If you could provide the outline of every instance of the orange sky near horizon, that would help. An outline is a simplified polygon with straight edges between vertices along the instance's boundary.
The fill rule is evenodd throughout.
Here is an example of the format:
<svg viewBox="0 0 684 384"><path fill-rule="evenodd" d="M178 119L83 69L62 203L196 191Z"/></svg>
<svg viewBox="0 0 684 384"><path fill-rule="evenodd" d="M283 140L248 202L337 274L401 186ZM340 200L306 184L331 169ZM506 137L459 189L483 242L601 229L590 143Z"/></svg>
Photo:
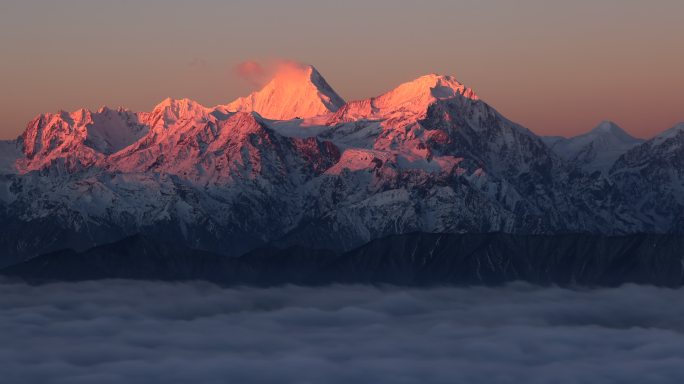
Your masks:
<svg viewBox="0 0 684 384"><path fill-rule="evenodd" d="M42 112L121 105L139 111L149 110L166 97L188 97L206 105L224 104L250 92L255 85L235 75L234 66L247 59L287 58L315 65L342 97L351 100L378 95L404 82L427 73L452 74L510 119L542 135L573 135L585 132L603 120L613 120L635 136L648 138L684 119L684 0L585 0L567 1L529 0L451 0L413 1L403 0L291 1L261 0L164 0L0 0L0 139L17 137L30 119Z"/></svg>

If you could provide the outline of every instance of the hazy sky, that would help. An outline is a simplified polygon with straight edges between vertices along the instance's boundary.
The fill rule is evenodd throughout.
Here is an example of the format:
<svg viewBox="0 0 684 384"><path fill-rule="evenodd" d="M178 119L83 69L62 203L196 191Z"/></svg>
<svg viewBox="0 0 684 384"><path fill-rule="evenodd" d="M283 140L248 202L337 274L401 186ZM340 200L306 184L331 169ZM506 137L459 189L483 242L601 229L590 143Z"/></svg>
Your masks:
<svg viewBox="0 0 684 384"><path fill-rule="evenodd" d="M148 110L165 97L188 97L207 105L225 103L252 90L250 84L234 76L231 68L245 59L287 58L314 64L343 98L350 100L377 95L421 74L433 72L454 75L502 113L538 133L570 135L586 131L604 119L613 120L637 136L648 137L684 120L684 0L459 0L443 1L361 0L329 1L221 0L0 0L0 138L16 138L30 118L42 112L106 105Z"/></svg>

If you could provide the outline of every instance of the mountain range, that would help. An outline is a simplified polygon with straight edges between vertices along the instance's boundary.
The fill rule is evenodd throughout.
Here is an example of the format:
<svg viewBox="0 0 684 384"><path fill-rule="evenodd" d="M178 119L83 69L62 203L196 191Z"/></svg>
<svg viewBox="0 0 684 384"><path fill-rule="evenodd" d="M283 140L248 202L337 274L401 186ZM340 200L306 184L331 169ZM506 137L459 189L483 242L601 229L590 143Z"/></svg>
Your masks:
<svg viewBox="0 0 684 384"><path fill-rule="evenodd" d="M280 72L260 90L222 106L207 107L188 99L165 99L149 113L107 108L42 114L31 121L18 139L0 143L0 267L66 248L80 251L140 234L160 242L172 240L186 247L225 256L238 256L263 246L298 247L345 252L377 239L408 233L502 233L524 235L578 233L599 235L684 234L684 123L647 140L635 139L612 122L604 122L589 133L571 138L541 137L506 118L453 77L433 74L420 77L374 98L345 102L314 67L297 65Z"/></svg>

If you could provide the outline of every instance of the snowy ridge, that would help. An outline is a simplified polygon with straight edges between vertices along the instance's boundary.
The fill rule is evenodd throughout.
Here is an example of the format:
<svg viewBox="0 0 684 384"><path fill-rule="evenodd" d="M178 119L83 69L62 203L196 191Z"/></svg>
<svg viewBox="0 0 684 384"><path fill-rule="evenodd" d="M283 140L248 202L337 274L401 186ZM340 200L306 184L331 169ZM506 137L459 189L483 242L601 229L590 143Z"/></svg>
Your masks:
<svg viewBox="0 0 684 384"><path fill-rule="evenodd" d="M16 142L0 142L0 228L7 235L0 239L1 249L15 260L66 247L82 249L137 233L157 238L183 239L189 246L234 255L267 243L307 245L316 248L348 249L383 236L419 231L426 232L591 233L684 232L684 177L684 124L642 144L611 123L603 123L585 136L547 141L509 120L452 77L432 74L417 78L379 96L345 104L313 66L297 66L280 73L261 90L229 104L210 108L188 99L165 99L150 112L105 109L39 115ZM652 179L640 176L648 171Z"/></svg>
<svg viewBox="0 0 684 384"><path fill-rule="evenodd" d="M472 89L466 87L451 76L445 76L434 74L430 74L418 78L412 81L404 83L380 96L364 100L350 102L341 108L339 112L332 117L331 123L350 121L361 119L376 119L387 118L394 114L400 114L412 116L425 114L429 105L439 100L445 100L463 97L472 100L479 100Z"/></svg>
<svg viewBox="0 0 684 384"><path fill-rule="evenodd" d="M616 124L609 121L604 121L592 130L587 133L567 139L563 138L555 138L547 141L552 149L560 156L564 159L574 164L588 172L600 171L604 173L608 171L618 158L623 154L634 147L644 142L644 140L632 137Z"/></svg>

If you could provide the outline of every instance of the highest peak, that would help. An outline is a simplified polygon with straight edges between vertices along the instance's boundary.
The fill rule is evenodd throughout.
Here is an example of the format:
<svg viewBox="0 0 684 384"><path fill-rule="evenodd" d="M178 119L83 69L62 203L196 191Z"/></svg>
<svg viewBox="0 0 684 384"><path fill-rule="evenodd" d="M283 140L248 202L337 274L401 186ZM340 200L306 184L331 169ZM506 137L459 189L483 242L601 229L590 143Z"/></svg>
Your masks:
<svg viewBox="0 0 684 384"><path fill-rule="evenodd" d="M291 81L295 82L306 81L312 81L313 75L321 76L319 72L312 65L293 62L284 62L279 64L271 81Z"/></svg>
<svg viewBox="0 0 684 384"><path fill-rule="evenodd" d="M261 89L263 90L274 84L290 86L305 86L309 84L316 86L329 86L318 70L312 65L289 61L284 61L277 64L268 83Z"/></svg>
<svg viewBox="0 0 684 384"><path fill-rule="evenodd" d="M331 111L335 111L344 104L344 100L336 93L317 69L311 65L292 62L286 62L280 64L273 77L258 93L266 93L275 91L279 91L290 94L303 90L316 91L321 96L321 100Z"/></svg>
<svg viewBox="0 0 684 384"><path fill-rule="evenodd" d="M310 65L288 62L279 64L274 76L262 89L247 96L240 98L220 108L229 111L255 111L265 118L269 119L286 120L294 118L306 118L337 111L344 104L344 100L334 91L316 68Z"/></svg>

